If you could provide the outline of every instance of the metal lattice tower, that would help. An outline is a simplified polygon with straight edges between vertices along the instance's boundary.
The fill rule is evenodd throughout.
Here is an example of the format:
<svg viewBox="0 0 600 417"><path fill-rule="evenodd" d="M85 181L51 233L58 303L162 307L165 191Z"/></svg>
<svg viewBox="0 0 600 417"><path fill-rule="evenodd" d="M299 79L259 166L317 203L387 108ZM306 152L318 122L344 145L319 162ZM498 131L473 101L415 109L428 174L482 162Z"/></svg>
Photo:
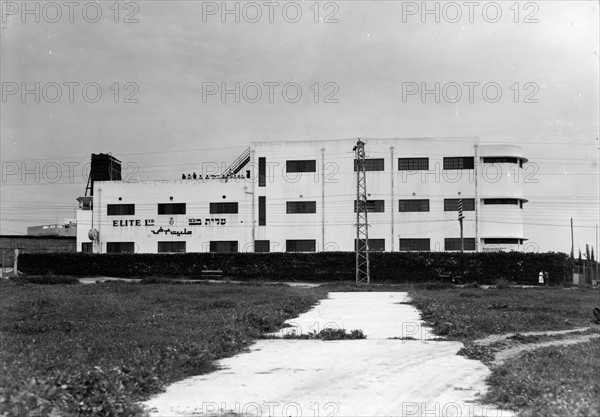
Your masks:
<svg viewBox="0 0 600 417"><path fill-rule="evenodd" d="M365 160L364 142L359 139L353 150L355 151L355 164L357 176L356 195L356 285L370 285L370 271L369 258L368 235L367 200Z"/></svg>

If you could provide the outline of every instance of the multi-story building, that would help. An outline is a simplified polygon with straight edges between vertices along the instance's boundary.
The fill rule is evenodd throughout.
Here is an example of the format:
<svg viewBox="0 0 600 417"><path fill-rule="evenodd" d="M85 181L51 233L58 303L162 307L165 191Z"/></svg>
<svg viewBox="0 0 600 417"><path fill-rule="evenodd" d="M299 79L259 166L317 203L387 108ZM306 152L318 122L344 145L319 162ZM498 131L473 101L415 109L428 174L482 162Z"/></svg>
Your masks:
<svg viewBox="0 0 600 417"><path fill-rule="evenodd" d="M79 198L78 225L78 250L98 252L186 252L355 251L356 227L356 205L355 138L338 140L263 142L254 143L232 164L224 170L213 164L203 164L198 174L175 180L127 182L123 181L93 181L93 196ZM466 251L502 250L522 250L525 239L523 232L523 187L525 159L519 147L510 145L480 145L478 138L455 138L364 139L370 251L453 251L461 248L458 206L461 200L463 209L463 246Z"/></svg>

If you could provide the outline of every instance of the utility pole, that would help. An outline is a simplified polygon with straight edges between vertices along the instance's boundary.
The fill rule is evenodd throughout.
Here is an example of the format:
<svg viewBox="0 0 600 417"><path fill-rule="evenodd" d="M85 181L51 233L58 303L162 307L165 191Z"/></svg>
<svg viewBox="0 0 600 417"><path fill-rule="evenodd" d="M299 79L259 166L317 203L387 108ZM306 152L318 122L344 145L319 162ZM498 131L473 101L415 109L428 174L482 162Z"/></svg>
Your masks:
<svg viewBox="0 0 600 417"><path fill-rule="evenodd" d="M573 218L570 218L571 239L571 256L573 260L574 258L574 242L573 225Z"/></svg>
<svg viewBox="0 0 600 417"><path fill-rule="evenodd" d="M356 145L353 149L355 152L355 162L357 183L356 184L356 260L355 268L356 272L356 285L370 285L370 271L369 258L368 235L367 200L365 158L364 143L359 139Z"/></svg>
<svg viewBox="0 0 600 417"><path fill-rule="evenodd" d="M463 210L463 200L462 198L458 200L458 219L460 226L460 245L461 257L465 249L464 248L463 227L463 217L464 219Z"/></svg>
<svg viewBox="0 0 600 417"><path fill-rule="evenodd" d="M464 217L463 212L463 200L461 197L458 201L458 219L460 226L460 248L461 270L461 275L464 279L465 266L464 257L464 246L463 225L463 221Z"/></svg>

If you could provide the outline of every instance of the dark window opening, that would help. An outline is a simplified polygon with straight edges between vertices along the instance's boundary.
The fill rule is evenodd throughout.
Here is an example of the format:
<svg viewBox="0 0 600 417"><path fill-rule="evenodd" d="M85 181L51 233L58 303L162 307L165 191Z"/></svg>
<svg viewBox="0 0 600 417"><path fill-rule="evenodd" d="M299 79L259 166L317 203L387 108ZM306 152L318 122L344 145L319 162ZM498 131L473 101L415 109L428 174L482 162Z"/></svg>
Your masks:
<svg viewBox="0 0 600 417"><path fill-rule="evenodd" d="M234 253L238 252L238 241L210 241L210 252L219 253Z"/></svg>
<svg viewBox="0 0 600 417"><path fill-rule="evenodd" d="M289 214L293 214L297 213L301 214L312 213L316 213L316 201L295 201L291 202L286 202L286 212Z"/></svg>
<svg viewBox="0 0 600 417"><path fill-rule="evenodd" d="M262 226L266 225L266 197L264 196L259 196L258 199L258 226Z"/></svg>
<svg viewBox="0 0 600 417"><path fill-rule="evenodd" d="M135 250L134 245L135 247L134 242L107 242L106 251L108 253L134 253Z"/></svg>
<svg viewBox="0 0 600 417"><path fill-rule="evenodd" d="M258 253L265 253L270 252L270 241L268 240L256 240L255 243L255 252Z"/></svg>
<svg viewBox="0 0 600 417"><path fill-rule="evenodd" d="M382 252L385 251L385 239L368 239L369 252L370 251L378 251ZM358 248L358 249L363 250L365 245L365 240L361 239L358 241L355 238L354 243L355 252L357 250L357 242L361 242L360 243L360 248Z"/></svg>
<svg viewBox="0 0 600 417"><path fill-rule="evenodd" d="M443 160L443 170L458 169L474 169L474 157L444 157Z"/></svg>
<svg viewBox="0 0 600 417"><path fill-rule="evenodd" d="M516 164L520 161L519 160L518 158L506 157L484 157L483 160L484 163L511 163Z"/></svg>
<svg viewBox="0 0 600 417"><path fill-rule="evenodd" d="M430 251L430 238L409 238L407 239L400 239L399 246L399 251Z"/></svg>
<svg viewBox="0 0 600 417"><path fill-rule="evenodd" d="M366 202L366 206L367 212L384 212L385 210L385 201L383 200L367 200ZM356 214L357 210L357 202L355 199L354 204L354 211Z"/></svg>
<svg viewBox="0 0 600 417"><path fill-rule="evenodd" d="M309 172L316 172L316 160L290 160L286 162L286 173Z"/></svg>
<svg viewBox="0 0 600 417"><path fill-rule="evenodd" d="M266 158L262 157L258 157L258 186L261 187L265 187L266 185Z"/></svg>
<svg viewBox="0 0 600 417"><path fill-rule="evenodd" d="M316 240L286 240L286 252L316 252Z"/></svg>
<svg viewBox="0 0 600 417"><path fill-rule="evenodd" d="M108 204L107 207L107 215L109 216L120 215L135 215L135 204Z"/></svg>
<svg viewBox="0 0 600 417"><path fill-rule="evenodd" d="M238 214L238 202L228 202L224 203L220 202L221 203L210 203L209 208L211 214Z"/></svg>
<svg viewBox="0 0 600 417"><path fill-rule="evenodd" d="M186 251L186 242L170 242L166 241L162 242L158 241L158 253L185 253Z"/></svg>
<svg viewBox="0 0 600 417"><path fill-rule="evenodd" d="M92 253L93 249L92 248L92 242L85 242L81 243L81 251L85 253Z"/></svg>
<svg viewBox="0 0 600 417"><path fill-rule="evenodd" d="M460 251L461 247L461 238L445 238L444 245L445 251ZM475 238L464 238L464 251L475 251Z"/></svg>
<svg viewBox="0 0 600 417"><path fill-rule="evenodd" d="M398 170L402 171L403 170L408 170L412 171L421 170L429 170L429 158L398 158Z"/></svg>
<svg viewBox="0 0 600 417"><path fill-rule="evenodd" d="M458 211L458 203L460 199L444 199L444 211ZM463 211L475 211L475 199L462 199Z"/></svg>
<svg viewBox="0 0 600 417"><path fill-rule="evenodd" d="M516 199L484 199L483 201L484 205L519 205L520 200Z"/></svg>
<svg viewBox="0 0 600 417"><path fill-rule="evenodd" d="M485 238L484 241L485 244L521 244L523 243L523 239L515 238Z"/></svg>
<svg viewBox="0 0 600 417"><path fill-rule="evenodd" d="M186 214L186 203L158 203L158 215L179 215Z"/></svg>
<svg viewBox="0 0 600 417"><path fill-rule="evenodd" d="M365 163L364 168L365 166L365 171L384 171L384 165L385 167L384 159L382 158L377 158L375 159L365 159ZM355 159L354 162L354 169L355 173L357 171L358 163L359 161Z"/></svg>
<svg viewBox="0 0 600 417"><path fill-rule="evenodd" d="M399 200L399 212L429 212L430 210L429 199L408 199L406 200Z"/></svg>

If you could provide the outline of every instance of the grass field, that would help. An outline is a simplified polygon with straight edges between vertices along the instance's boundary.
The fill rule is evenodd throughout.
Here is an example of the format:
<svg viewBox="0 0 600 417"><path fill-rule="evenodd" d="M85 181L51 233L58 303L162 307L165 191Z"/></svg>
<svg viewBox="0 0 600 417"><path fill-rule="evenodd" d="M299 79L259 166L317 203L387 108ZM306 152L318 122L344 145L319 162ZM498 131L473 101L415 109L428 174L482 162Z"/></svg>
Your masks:
<svg viewBox="0 0 600 417"><path fill-rule="evenodd" d="M214 360L240 352L263 333L276 330L287 319L307 310L327 293L320 289L297 289L285 286L235 285L185 285L163 284L146 285L117 283L89 285L43 285L19 284L3 281L0 285L1 348L0 353L0 416L45 415L52 411L61 416L136 416L142 412L135 402L161 390L166 384L215 369Z"/></svg>
<svg viewBox="0 0 600 417"><path fill-rule="evenodd" d="M422 317L437 333L453 340L468 341L489 335L516 332L571 329L577 327L591 326L592 309L600 303L598 290L566 290L561 287L550 288L520 288L498 289L460 288L437 290L424 290L419 288L410 291L414 304L422 313Z"/></svg>
<svg viewBox="0 0 600 417"><path fill-rule="evenodd" d="M465 347L460 353L474 359L489 360L493 353L493 347L482 348L472 344L472 340L495 334L570 329L580 327L592 327L592 332L598 332L599 326L592 324L592 309L600 304L599 291L582 289L566 290L557 287L540 289L450 289L440 290L412 289L411 293L414 303L422 312L422 316L434 329L436 333L465 343ZM491 389L482 400L502 407L519 411L519 417L600 417L600 338L589 342L561 347L547 347L522 354L497 367L492 367L492 374L488 380ZM547 337L515 337L517 342L544 341Z"/></svg>
<svg viewBox="0 0 600 417"><path fill-rule="evenodd" d="M462 354L482 360L491 352L472 349L472 340L495 334L587 327L591 325L591 309L599 303L599 291L560 288L515 289L456 288L438 284L388 285L358 288L351 283L339 283L311 289L253 284L165 284L155 280L153 285L113 283L89 285L37 285L0 281L1 348L0 353L0 416L43 415L52 411L62 416L134 416L142 414L136 402L160 391L166 384L215 369L215 360L238 353L263 334L280 328L283 321L307 310L329 291L409 291L422 316L437 333L466 344ZM484 400L507 408L518 409L522 416L600 417L599 345L597 341L565 347L551 347L521 355L494 369L489 381L491 388ZM523 343L546 339L528 336L516 338Z"/></svg>

